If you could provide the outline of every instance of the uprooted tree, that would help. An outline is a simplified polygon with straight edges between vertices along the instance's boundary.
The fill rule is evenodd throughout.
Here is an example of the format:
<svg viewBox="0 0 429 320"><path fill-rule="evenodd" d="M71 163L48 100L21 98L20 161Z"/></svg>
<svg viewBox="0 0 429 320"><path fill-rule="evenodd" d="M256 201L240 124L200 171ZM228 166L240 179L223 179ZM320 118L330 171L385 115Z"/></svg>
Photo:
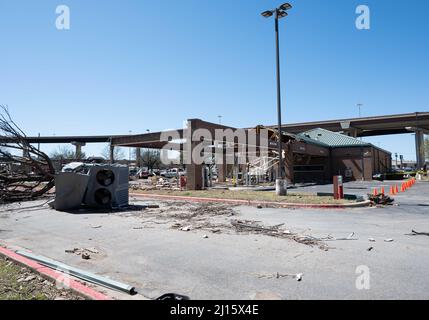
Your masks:
<svg viewBox="0 0 429 320"><path fill-rule="evenodd" d="M48 155L34 147L28 142L25 134L13 120L10 114L7 106L0 105L0 203L31 200L42 196L54 187L54 182L55 170L52 162Z"/></svg>

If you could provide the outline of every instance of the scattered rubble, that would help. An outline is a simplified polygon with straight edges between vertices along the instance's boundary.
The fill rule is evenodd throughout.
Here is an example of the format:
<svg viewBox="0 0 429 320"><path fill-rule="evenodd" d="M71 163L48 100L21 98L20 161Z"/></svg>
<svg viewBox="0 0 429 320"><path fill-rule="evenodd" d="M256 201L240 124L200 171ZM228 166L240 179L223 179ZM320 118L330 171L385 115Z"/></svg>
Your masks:
<svg viewBox="0 0 429 320"><path fill-rule="evenodd" d="M411 234L406 234L412 236L417 236L421 235L425 236L429 236L429 232L418 232L414 230L412 230Z"/></svg>
<svg viewBox="0 0 429 320"><path fill-rule="evenodd" d="M149 179L143 179L132 181L130 184L130 188L135 191L150 191L161 190L180 191L180 180L175 177L169 178L157 176Z"/></svg>
<svg viewBox="0 0 429 320"><path fill-rule="evenodd" d="M389 197L384 194L381 193L377 195L369 194L368 195L368 199L371 201L372 205L392 205L394 201L394 199Z"/></svg>
<svg viewBox="0 0 429 320"><path fill-rule="evenodd" d="M246 221L234 220L230 222L235 228L239 232L244 232L261 233L269 236L281 238L291 239L299 243L311 246L318 246L320 250L328 251L328 245L324 244L322 239L319 239L311 236L294 234L287 230L283 230L279 228L285 224L274 225L276 226L267 227L259 225L256 221Z"/></svg>
<svg viewBox="0 0 429 320"><path fill-rule="evenodd" d="M278 272L277 273L271 274L255 274L258 278L273 279L277 279L286 278L288 277L293 278L300 282L301 280L302 282L303 274L304 273L292 274L282 274Z"/></svg>
<svg viewBox="0 0 429 320"><path fill-rule="evenodd" d="M91 254L98 254L100 253L97 249L93 248L73 248L75 249L71 249L65 250L66 253L75 254L79 256L84 260L90 260L91 258Z"/></svg>
<svg viewBox="0 0 429 320"><path fill-rule="evenodd" d="M82 259L86 260L90 260L91 256L90 258L90 254L89 254L85 252L81 254Z"/></svg>

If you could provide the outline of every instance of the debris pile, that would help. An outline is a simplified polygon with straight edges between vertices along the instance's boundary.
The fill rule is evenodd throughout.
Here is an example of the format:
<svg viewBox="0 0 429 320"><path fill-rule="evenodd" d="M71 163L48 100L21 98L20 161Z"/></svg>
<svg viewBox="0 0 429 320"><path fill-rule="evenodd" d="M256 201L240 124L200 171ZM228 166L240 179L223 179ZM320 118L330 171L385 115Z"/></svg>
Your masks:
<svg viewBox="0 0 429 320"><path fill-rule="evenodd" d="M294 234L288 230L279 229L285 224L281 224L269 227L261 226L257 222L253 221L246 221L234 220L230 222L235 228L237 232L248 232L262 234L274 237L291 239L299 243L311 246L318 246L319 249L327 251L328 247L322 240L311 236Z"/></svg>
<svg viewBox="0 0 429 320"><path fill-rule="evenodd" d="M81 256L82 259L86 260L90 260L91 258L91 254L98 254L100 253L97 249L93 248L73 248L75 249L71 249L65 250L66 253L75 254L79 256Z"/></svg>
<svg viewBox="0 0 429 320"><path fill-rule="evenodd" d="M329 241L352 240L359 240L353 236L356 234L352 233L346 237L341 238L337 238L330 235L323 237L316 237L308 235L301 235L291 232L290 230L280 229L284 224L274 225L276 226L267 227L259 225L256 221L247 221L233 220L231 223L235 228L237 232L249 232L253 233L262 234L274 237L290 239L294 240L296 242L310 246L318 246L318 248L322 250L326 251L330 248L323 242Z"/></svg>
<svg viewBox="0 0 429 320"><path fill-rule="evenodd" d="M294 274L282 274L278 272L277 272L273 274L255 274L255 276L259 278L272 279L277 279L286 278L288 277L296 279L298 282L302 281L303 275L302 273Z"/></svg>
<svg viewBox="0 0 429 320"><path fill-rule="evenodd" d="M156 185L156 189L159 190L176 190L180 191L180 188L178 184L178 179L176 178L159 178L157 181Z"/></svg>
<svg viewBox="0 0 429 320"><path fill-rule="evenodd" d="M394 199L387 196L383 193L381 193L376 195L372 194L368 194L368 198L374 206L375 205L391 205L394 201Z"/></svg>
<svg viewBox="0 0 429 320"><path fill-rule="evenodd" d="M179 180L175 177L170 178L164 177L156 176L149 179L141 180L135 180L130 182L130 188L135 191L152 191L161 190L176 191L180 191L180 185Z"/></svg>

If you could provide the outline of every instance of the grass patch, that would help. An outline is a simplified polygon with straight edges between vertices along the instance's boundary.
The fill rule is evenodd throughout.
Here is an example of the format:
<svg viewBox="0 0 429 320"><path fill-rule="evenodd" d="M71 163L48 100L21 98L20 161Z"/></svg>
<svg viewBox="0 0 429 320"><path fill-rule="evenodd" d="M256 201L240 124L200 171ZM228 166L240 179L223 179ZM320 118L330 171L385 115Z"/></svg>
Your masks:
<svg viewBox="0 0 429 320"><path fill-rule="evenodd" d="M212 190L190 191L153 190L147 191L139 191L133 190L133 192L151 194L178 196L198 197L209 198L230 199L277 202L282 203L319 204L337 204L352 203L356 201L344 200L336 200L330 196L318 196L314 194L306 193L288 193L288 195L283 197L277 196L274 192L262 191L246 191L241 190L237 191L225 190Z"/></svg>
<svg viewBox="0 0 429 320"><path fill-rule="evenodd" d="M53 300L59 298L63 300L81 300L82 298L77 296L69 290L63 290L57 289L54 283L49 282L27 269L17 265L11 261L9 261L0 256L0 300Z"/></svg>

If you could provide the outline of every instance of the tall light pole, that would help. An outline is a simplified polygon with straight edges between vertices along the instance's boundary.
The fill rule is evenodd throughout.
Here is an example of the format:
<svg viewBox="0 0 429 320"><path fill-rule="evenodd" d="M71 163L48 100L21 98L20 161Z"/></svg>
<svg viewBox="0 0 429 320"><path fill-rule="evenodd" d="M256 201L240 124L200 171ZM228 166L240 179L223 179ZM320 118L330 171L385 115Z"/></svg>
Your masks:
<svg viewBox="0 0 429 320"><path fill-rule="evenodd" d="M262 14L263 17L268 18L274 15L275 19L275 26L276 48L276 64L277 86L277 106L278 128L278 144L279 162L277 178L276 183L276 193L281 196L286 195L287 191L286 185L286 181L284 178L284 166L282 154L282 134L281 105L281 96L280 73L280 60L279 37L279 19L287 16L288 15L286 11L292 8L291 4L285 3L279 7L272 10L264 11Z"/></svg>

